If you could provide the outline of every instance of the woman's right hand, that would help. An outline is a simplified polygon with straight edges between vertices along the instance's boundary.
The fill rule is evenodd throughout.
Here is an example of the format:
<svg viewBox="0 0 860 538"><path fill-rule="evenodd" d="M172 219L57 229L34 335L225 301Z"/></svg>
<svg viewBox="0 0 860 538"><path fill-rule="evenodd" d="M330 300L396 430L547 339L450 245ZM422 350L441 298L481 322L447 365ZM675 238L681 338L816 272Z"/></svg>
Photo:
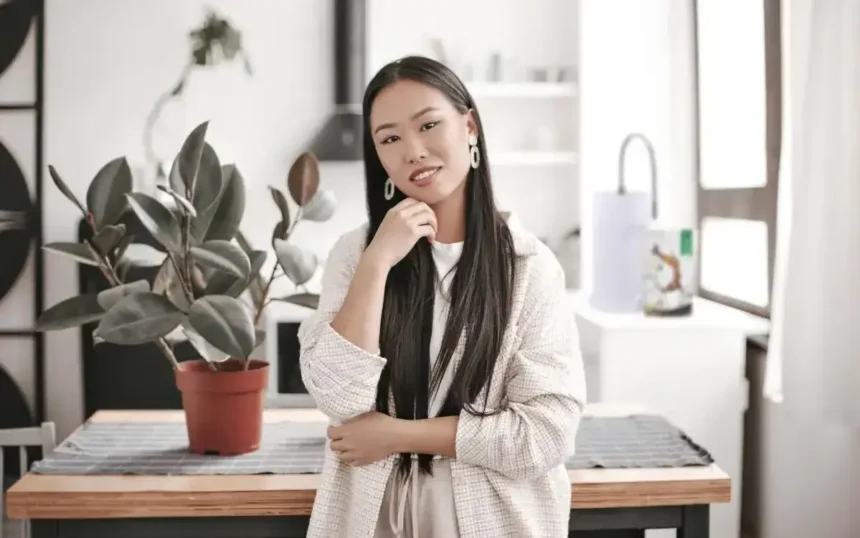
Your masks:
<svg viewBox="0 0 860 538"><path fill-rule="evenodd" d="M428 205L411 198L407 198L388 210L373 239L364 252L389 269L403 259L419 240L425 236L434 241L437 228L437 222L435 214Z"/></svg>

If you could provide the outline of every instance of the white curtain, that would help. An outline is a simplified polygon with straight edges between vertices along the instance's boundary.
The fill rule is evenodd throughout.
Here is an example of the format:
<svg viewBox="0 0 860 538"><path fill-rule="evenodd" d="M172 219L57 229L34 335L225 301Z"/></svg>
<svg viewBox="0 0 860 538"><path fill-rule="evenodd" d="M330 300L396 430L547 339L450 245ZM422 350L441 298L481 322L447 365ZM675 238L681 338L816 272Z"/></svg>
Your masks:
<svg viewBox="0 0 860 538"><path fill-rule="evenodd" d="M772 308L772 330L765 385L765 396L781 404L801 421L845 423L860 429L860 0L792 0L783 2L783 129L778 234Z"/></svg>

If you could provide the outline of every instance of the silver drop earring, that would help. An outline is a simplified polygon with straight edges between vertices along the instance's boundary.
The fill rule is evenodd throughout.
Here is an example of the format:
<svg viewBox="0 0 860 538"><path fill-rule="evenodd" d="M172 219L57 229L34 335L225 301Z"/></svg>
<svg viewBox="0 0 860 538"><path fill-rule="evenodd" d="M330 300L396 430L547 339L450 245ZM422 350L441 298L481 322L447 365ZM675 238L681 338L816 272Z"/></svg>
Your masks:
<svg viewBox="0 0 860 538"><path fill-rule="evenodd" d="M393 199L394 195L395 187L393 182L391 178L387 178L384 187L384 198L389 201Z"/></svg>
<svg viewBox="0 0 860 538"><path fill-rule="evenodd" d="M473 169L477 169L479 165L480 161L480 154L479 150L477 146L478 140L476 135L471 134L468 139L470 147L470 164Z"/></svg>

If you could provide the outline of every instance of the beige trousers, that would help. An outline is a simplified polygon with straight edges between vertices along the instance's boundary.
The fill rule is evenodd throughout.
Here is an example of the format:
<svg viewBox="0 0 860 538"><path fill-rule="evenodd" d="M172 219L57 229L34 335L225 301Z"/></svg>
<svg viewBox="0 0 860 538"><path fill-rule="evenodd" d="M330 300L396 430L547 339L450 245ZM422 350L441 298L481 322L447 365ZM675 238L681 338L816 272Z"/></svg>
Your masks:
<svg viewBox="0 0 860 538"><path fill-rule="evenodd" d="M417 459L413 458L412 472L406 483L400 480L395 466L388 483L381 506L374 538L458 538L459 534L451 478L450 461L445 458L438 458L433 460L433 477L419 473Z"/></svg>

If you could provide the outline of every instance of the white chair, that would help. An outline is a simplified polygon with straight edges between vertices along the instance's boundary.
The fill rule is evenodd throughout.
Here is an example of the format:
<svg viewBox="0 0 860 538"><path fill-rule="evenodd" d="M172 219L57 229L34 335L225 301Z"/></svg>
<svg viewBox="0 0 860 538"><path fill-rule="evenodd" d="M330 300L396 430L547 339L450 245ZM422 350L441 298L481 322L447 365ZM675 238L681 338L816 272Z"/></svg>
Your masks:
<svg viewBox="0 0 860 538"><path fill-rule="evenodd" d="M39 427L18 428L10 429L0 429L0 538L4 538L3 523L5 508L3 481L4 474L3 447L19 447L20 475L24 477L29 468L26 447L41 446L43 457L49 455L55 447L55 426L53 422L45 422ZM22 536L26 538L30 536L30 522L26 520L21 522Z"/></svg>

